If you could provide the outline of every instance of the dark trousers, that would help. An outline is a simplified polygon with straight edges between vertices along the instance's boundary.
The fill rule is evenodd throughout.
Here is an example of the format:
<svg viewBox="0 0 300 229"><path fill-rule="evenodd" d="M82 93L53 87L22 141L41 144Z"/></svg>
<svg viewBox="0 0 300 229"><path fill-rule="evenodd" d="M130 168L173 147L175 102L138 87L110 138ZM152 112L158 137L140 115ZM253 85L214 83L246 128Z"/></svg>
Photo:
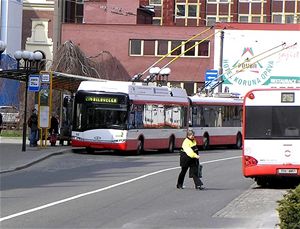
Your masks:
<svg viewBox="0 0 300 229"><path fill-rule="evenodd" d="M178 177L178 180L177 185L179 186L183 186L184 180L186 173L190 167L181 167L181 171ZM202 181L200 179L196 174L192 173L191 175L194 181L196 187L201 186L203 185Z"/></svg>

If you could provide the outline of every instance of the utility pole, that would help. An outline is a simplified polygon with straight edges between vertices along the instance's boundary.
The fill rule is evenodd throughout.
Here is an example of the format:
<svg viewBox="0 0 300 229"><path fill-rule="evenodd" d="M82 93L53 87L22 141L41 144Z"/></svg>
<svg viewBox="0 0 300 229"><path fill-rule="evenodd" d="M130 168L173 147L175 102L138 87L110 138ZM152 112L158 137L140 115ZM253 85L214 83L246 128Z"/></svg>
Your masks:
<svg viewBox="0 0 300 229"><path fill-rule="evenodd" d="M224 31L221 31L220 38L220 51L219 68L219 76L220 76L218 80L219 84L218 88L218 92L222 92L222 88L223 76L222 77L223 71L223 54L224 38Z"/></svg>

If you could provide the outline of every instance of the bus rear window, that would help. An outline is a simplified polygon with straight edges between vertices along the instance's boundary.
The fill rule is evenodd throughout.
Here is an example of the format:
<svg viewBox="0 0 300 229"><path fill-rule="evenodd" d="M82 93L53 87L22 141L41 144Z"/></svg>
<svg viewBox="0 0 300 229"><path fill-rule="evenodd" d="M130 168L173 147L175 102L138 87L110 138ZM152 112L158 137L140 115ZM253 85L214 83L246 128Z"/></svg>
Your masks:
<svg viewBox="0 0 300 229"><path fill-rule="evenodd" d="M281 139L300 139L300 106L249 106L245 110L245 138L251 139L272 139L276 138Z"/></svg>

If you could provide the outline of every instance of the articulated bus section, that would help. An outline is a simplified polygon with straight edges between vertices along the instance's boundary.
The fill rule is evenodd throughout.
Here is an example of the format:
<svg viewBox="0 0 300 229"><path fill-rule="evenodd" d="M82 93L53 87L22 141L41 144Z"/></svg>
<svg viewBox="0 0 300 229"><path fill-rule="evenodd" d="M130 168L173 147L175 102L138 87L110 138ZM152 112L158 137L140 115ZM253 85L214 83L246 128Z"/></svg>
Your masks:
<svg viewBox="0 0 300 229"><path fill-rule="evenodd" d="M205 97L197 95L190 97L191 102L190 115L191 125L195 133L195 137L197 141L198 145L202 146L203 149L208 149L212 146L233 146L239 149L242 145L242 111L243 101L240 97L234 96L230 94L222 94L209 97Z"/></svg>

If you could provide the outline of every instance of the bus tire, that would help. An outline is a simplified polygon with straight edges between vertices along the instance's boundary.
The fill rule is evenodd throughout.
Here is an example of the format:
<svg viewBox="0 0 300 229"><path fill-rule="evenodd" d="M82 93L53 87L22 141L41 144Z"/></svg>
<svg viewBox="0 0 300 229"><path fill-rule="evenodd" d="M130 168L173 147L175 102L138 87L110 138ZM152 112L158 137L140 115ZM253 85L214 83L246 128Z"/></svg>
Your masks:
<svg viewBox="0 0 300 229"><path fill-rule="evenodd" d="M208 135L204 135L203 138L203 145L202 146L203 150L208 150L209 148L209 136Z"/></svg>
<svg viewBox="0 0 300 229"><path fill-rule="evenodd" d="M138 141L136 153L138 155L142 154L144 151L144 144L142 139L138 140Z"/></svg>
<svg viewBox="0 0 300 229"><path fill-rule="evenodd" d="M88 147L86 147L87 154L88 153L94 153L95 151L95 149Z"/></svg>
<svg viewBox="0 0 300 229"><path fill-rule="evenodd" d="M268 183L268 180L263 177L258 177L260 178L256 178L255 180L258 186L263 187L267 187Z"/></svg>
<svg viewBox="0 0 300 229"><path fill-rule="evenodd" d="M175 140L173 136L172 136L169 141L169 145L168 150L169 153L173 153L175 148Z"/></svg>
<svg viewBox="0 0 300 229"><path fill-rule="evenodd" d="M238 149L241 149L242 145L242 137L241 133L238 133L236 139L236 145L234 146Z"/></svg>

